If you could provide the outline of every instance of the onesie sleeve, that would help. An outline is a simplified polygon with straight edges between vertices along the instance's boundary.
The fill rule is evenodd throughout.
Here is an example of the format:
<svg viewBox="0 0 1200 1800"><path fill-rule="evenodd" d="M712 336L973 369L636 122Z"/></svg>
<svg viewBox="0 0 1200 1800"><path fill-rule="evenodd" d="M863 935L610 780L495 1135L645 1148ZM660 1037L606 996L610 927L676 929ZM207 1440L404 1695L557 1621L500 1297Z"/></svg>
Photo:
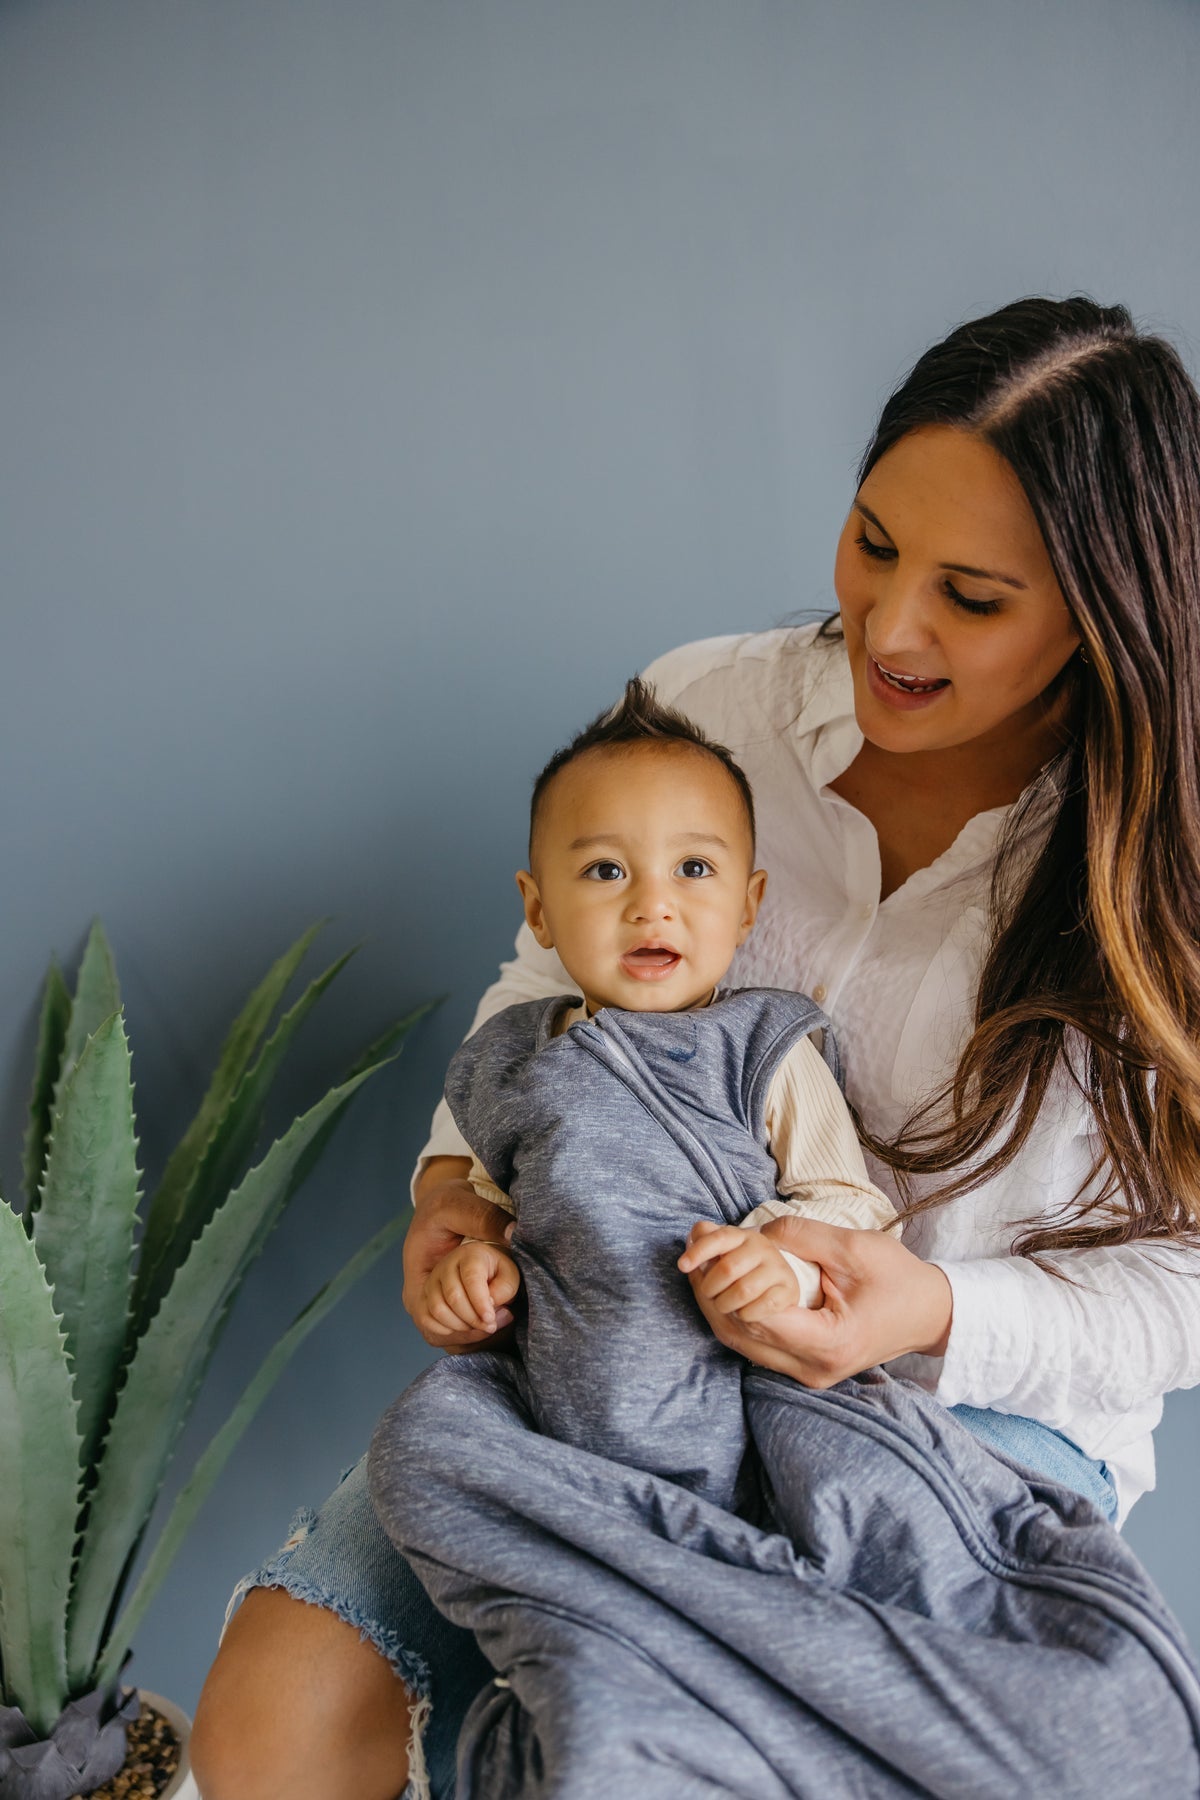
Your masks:
<svg viewBox="0 0 1200 1800"><path fill-rule="evenodd" d="M516 1214L510 1197L492 1180L476 1156L472 1155L471 1167L468 1174L468 1181L477 1196L510 1214Z"/></svg>
<svg viewBox="0 0 1200 1800"><path fill-rule="evenodd" d="M745 1228L758 1229L769 1220L790 1215L851 1229L898 1231L894 1204L870 1182L849 1109L830 1070L808 1036L794 1046L775 1073L767 1095L765 1118L769 1146L779 1169L777 1184L780 1197L757 1206L742 1223ZM819 1268L783 1251L800 1284L802 1306L812 1307L821 1303Z"/></svg>
<svg viewBox="0 0 1200 1800"><path fill-rule="evenodd" d="M760 1205L749 1218L757 1224L789 1214L851 1229L897 1231L896 1211L892 1201L870 1182L849 1109L830 1070L809 1037L797 1043L781 1063L770 1084L764 1113L769 1146L779 1169L778 1190L783 1198Z"/></svg>

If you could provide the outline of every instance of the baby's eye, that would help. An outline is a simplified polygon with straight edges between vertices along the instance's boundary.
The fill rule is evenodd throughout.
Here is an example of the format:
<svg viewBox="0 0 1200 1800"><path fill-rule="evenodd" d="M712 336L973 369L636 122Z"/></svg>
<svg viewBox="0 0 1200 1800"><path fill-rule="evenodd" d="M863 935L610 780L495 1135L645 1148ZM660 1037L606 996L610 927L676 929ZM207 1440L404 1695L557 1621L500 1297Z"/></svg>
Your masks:
<svg viewBox="0 0 1200 1800"><path fill-rule="evenodd" d="M689 857L682 860L674 873L688 880L711 876L714 872L713 866L705 859L697 857Z"/></svg>
<svg viewBox="0 0 1200 1800"><path fill-rule="evenodd" d="M596 862L583 871L584 877L588 879L607 882L621 880L625 873L621 865L614 861L605 859Z"/></svg>

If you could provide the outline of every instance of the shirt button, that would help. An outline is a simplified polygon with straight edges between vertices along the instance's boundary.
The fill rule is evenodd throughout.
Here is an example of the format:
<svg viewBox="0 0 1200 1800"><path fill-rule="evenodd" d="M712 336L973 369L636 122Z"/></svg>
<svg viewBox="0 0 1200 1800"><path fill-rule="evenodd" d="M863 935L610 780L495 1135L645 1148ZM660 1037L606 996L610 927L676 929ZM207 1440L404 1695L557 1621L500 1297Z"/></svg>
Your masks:
<svg viewBox="0 0 1200 1800"><path fill-rule="evenodd" d="M812 997L818 1005L822 1005L826 999L827 991L825 984L818 983L814 988L812 992Z"/></svg>
<svg viewBox="0 0 1200 1800"><path fill-rule="evenodd" d="M870 903L861 905L859 911L859 915L862 920L866 921L872 919L875 909Z"/></svg>

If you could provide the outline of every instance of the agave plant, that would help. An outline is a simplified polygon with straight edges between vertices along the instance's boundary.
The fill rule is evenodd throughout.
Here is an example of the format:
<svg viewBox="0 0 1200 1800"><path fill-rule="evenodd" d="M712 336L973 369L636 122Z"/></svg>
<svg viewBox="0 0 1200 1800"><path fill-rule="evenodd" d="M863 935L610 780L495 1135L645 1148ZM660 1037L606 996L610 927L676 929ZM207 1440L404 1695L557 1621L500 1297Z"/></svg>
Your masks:
<svg viewBox="0 0 1200 1800"><path fill-rule="evenodd" d="M251 1168L267 1093L297 1030L349 958L335 960L267 1033L318 928L304 934L255 988L233 1026L200 1109L169 1160L142 1222L129 1054L114 963L102 927L93 926L72 996L53 962L45 987L23 1164L27 1201L22 1215L0 1200L0 1700L0 1800L65 1800L108 1781L125 1759L125 1721L137 1711L136 1695L122 1694L119 1678L135 1633L194 1515L294 1349L404 1229L399 1216L369 1241L300 1313L265 1360L178 1495L131 1592L126 1592L165 1473L242 1280L358 1088L391 1057L427 1006L413 1012L364 1052L347 1077L294 1122Z"/></svg>

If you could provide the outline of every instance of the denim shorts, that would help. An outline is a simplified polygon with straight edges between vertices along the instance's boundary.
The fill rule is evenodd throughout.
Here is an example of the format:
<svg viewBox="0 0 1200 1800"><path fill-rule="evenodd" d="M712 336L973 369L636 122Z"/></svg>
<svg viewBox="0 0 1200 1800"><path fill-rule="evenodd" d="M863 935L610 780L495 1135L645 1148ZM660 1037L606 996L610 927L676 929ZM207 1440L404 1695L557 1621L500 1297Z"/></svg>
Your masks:
<svg viewBox="0 0 1200 1800"><path fill-rule="evenodd" d="M1044 1478L1048 1478L1088 1499L1108 1522L1115 1522L1118 1506L1116 1490L1106 1463L1088 1458L1074 1442L1052 1428L1032 1418L959 1405L948 1409L954 1417L992 1450Z"/></svg>
<svg viewBox="0 0 1200 1800"><path fill-rule="evenodd" d="M326 1608L350 1624L385 1657L415 1700L409 1749L410 1779L404 1800L452 1800L455 1784L455 1752L459 1728L472 1698L495 1674L476 1646L473 1635L452 1625L435 1609L409 1567L380 1527L367 1494L365 1457L349 1471L318 1513L306 1508L295 1516L284 1544L266 1564L240 1581L230 1602L227 1621L246 1592L255 1586L281 1587L293 1597Z"/></svg>

